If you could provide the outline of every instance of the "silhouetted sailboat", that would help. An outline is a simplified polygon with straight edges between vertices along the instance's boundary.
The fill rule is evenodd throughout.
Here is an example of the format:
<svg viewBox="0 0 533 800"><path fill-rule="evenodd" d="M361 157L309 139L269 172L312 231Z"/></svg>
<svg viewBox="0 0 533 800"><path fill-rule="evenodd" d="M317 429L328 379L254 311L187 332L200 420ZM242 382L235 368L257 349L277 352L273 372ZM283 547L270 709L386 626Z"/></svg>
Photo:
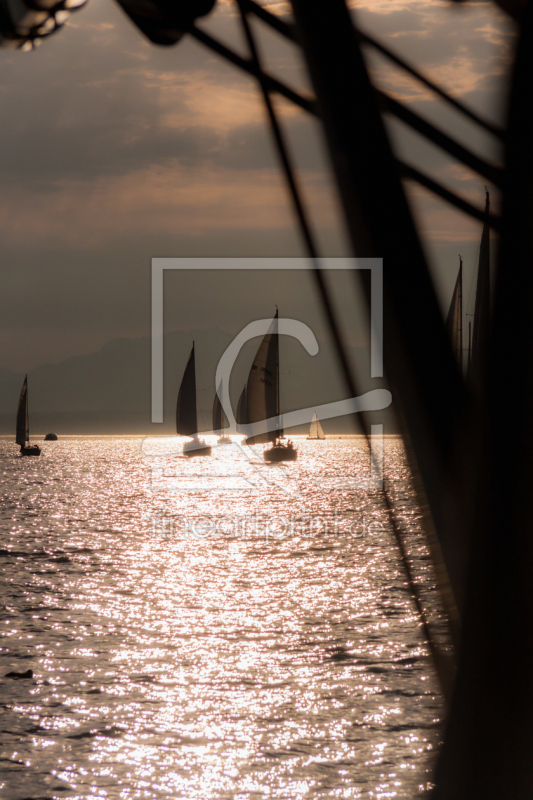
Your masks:
<svg viewBox="0 0 533 800"><path fill-rule="evenodd" d="M215 395L213 407L213 432L219 434L219 437L217 441L218 444L227 444L232 442L231 438L223 433L229 427L229 423L225 414L217 391Z"/></svg>
<svg viewBox="0 0 533 800"><path fill-rule="evenodd" d="M454 354L461 368L463 367L463 281L462 277L463 263L461 256L459 256L460 263L459 270L446 322L446 326L452 346Z"/></svg>
<svg viewBox="0 0 533 800"><path fill-rule="evenodd" d="M280 412L279 381L279 348L278 313L277 309L270 328L264 337L255 356L244 392L241 396L239 403L245 398L246 409L240 408L248 424L252 425L273 418L277 418L276 430L268 431L251 436L246 439L246 444L267 443L272 442L272 446L264 451L264 459L268 462L277 462L297 459L297 452L290 440L285 441Z"/></svg>
<svg viewBox="0 0 533 800"><path fill-rule="evenodd" d="M178 395L176 413L176 429L178 434L192 437L192 441L185 442L183 449L183 454L190 457L211 455L211 447L198 437L197 401L196 392L195 359L194 342L192 348L181 383Z"/></svg>
<svg viewBox="0 0 533 800"><path fill-rule="evenodd" d="M247 409L246 386L245 386L242 391L238 402L236 416L236 421L238 425L243 425L248 424Z"/></svg>
<svg viewBox="0 0 533 800"><path fill-rule="evenodd" d="M28 398L27 375L24 381L19 399L17 414L16 429L16 442L20 447L20 454L30 456L39 456L41 452L40 448L36 445L29 444L29 425L28 402Z"/></svg>
<svg viewBox="0 0 533 800"><path fill-rule="evenodd" d="M483 227L479 255L474 320L472 335L471 351L469 355L470 367L468 376L470 380L479 385L486 366L486 353L489 336L491 311L490 294L490 224L486 221ZM485 214L488 220L490 209L490 193L486 191Z"/></svg>
<svg viewBox="0 0 533 800"><path fill-rule="evenodd" d="M310 430L307 439L316 440L322 440L326 438L323 432L322 427L315 412L312 419L310 426Z"/></svg>

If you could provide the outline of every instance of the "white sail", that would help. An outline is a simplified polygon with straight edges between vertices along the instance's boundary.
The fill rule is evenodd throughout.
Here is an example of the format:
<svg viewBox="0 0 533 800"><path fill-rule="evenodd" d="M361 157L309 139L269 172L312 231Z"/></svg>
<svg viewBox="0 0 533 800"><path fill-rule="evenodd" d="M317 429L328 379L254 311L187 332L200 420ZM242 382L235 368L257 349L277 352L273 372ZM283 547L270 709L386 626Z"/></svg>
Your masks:
<svg viewBox="0 0 533 800"><path fill-rule="evenodd" d="M325 439L322 427L315 412L312 419L308 439Z"/></svg>

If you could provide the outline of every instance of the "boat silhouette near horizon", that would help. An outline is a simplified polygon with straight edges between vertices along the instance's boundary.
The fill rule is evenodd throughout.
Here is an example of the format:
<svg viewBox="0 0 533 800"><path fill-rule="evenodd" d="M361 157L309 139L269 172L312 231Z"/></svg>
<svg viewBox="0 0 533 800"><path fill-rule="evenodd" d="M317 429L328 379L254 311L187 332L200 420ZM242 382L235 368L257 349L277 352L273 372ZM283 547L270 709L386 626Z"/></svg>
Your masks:
<svg viewBox="0 0 533 800"><path fill-rule="evenodd" d="M213 423L213 433L219 436L217 443L219 445L230 444L232 441L231 437L227 436L224 432L225 429L229 428L229 422L223 409L219 396L219 392L217 391L214 398L212 419Z"/></svg>
<svg viewBox="0 0 533 800"><path fill-rule="evenodd" d="M20 455L25 456L38 456L42 453L37 444L30 444L29 437L28 393L27 374L24 380L19 399L17 412L16 429L16 442L20 447Z"/></svg>
<svg viewBox="0 0 533 800"><path fill-rule="evenodd" d="M316 413L315 411L310 425L309 435L307 437L308 440L323 440L326 438L319 420Z"/></svg>
<svg viewBox="0 0 533 800"><path fill-rule="evenodd" d="M462 373L466 375L469 385L479 383L486 368L486 358L491 322L490 225L485 221L482 231L479 250L476 285L474 314L466 312L466 316L474 318L468 322L468 345L466 349L466 366L464 355L464 318L463 259L459 254L459 269L446 320L446 327L454 353ZM485 214L487 219L490 212L490 192L485 190Z"/></svg>
<svg viewBox="0 0 533 800"><path fill-rule="evenodd" d="M206 442L198 437L197 393L196 388L195 359L195 347L193 342L191 352L183 376L178 394L176 410L176 429L178 434L185 436L192 437L192 441L185 442L183 448L183 454L188 457L203 456L211 455L212 449Z"/></svg>
<svg viewBox="0 0 533 800"><path fill-rule="evenodd" d="M271 443L271 447L266 448L263 454L265 462L276 463L283 461L293 461L297 459L297 451L292 442L285 439L280 408L279 352L278 311L276 307L276 312L269 330L263 338L253 361L245 388L241 394L237 411L238 423L251 425L273 418L277 418L276 430L268 431L250 436L246 440L246 444Z"/></svg>

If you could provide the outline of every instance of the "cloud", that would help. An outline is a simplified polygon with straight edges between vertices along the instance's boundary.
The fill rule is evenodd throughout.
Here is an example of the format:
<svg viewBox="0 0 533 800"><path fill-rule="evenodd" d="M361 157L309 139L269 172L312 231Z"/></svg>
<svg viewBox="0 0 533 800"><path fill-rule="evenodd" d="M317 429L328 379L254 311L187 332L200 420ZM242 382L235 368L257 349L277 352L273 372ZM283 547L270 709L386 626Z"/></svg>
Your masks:
<svg viewBox="0 0 533 800"><path fill-rule="evenodd" d="M411 207L420 232L426 240L436 243L448 242L467 243L478 243L480 238L480 223L451 208L423 188L417 185L411 184L407 187Z"/></svg>
<svg viewBox="0 0 533 800"><path fill-rule="evenodd" d="M456 55L446 63L438 65L434 65L432 69L432 79L439 85L446 86L449 93L455 97L460 97L466 94L473 92L481 86L488 76L481 72L475 62L474 58L464 55Z"/></svg>
<svg viewBox="0 0 533 800"><path fill-rule="evenodd" d="M447 3L436 3L422 1L396 2L391 3L357 2L356 20L363 30L369 32L429 78L456 97L469 97L477 106L483 106L491 113L495 94L501 92L500 77L508 69L510 52L516 31L503 13L493 3L476 3L457 8ZM404 73L368 48L369 62L378 85L390 90L407 102L424 100L428 104L433 99L420 84L417 88Z"/></svg>
<svg viewBox="0 0 533 800"><path fill-rule="evenodd" d="M160 232L201 236L210 231L277 230L293 226L294 222L284 185L277 169L241 171L183 166L176 162L163 168L149 167L120 175L102 176L90 182L75 179L56 181L54 193L30 194L22 189L12 191L0 199L0 226L4 231L4 240L12 244L24 237L25 246L61 241L83 248L99 246L107 239L122 235L126 238L131 230L153 236ZM311 208L320 209L322 226L334 225L333 211L322 175L306 173L304 184Z"/></svg>
<svg viewBox="0 0 533 800"><path fill-rule="evenodd" d="M111 336L127 330L134 315L149 317L146 280L151 255L223 255L300 254L301 244L255 82L187 37L173 49L150 46L115 3L93 0L65 29L34 53L0 52L0 231L11 268L3 285L3 324L15 326L21 299L33 292L33 307L39 327L81 326L79 305L83 305L84 327ZM363 0L353 5L359 25L483 113L498 115L494 99L501 88L513 32L493 5L483 3L460 10L432 0ZM322 138L315 121L283 102L276 101L325 252L345 253ZM487 155L493 145L444 108L424 89L368 50L368 61L378 84ZM467 173L439 152L386 120L399 155L479 203L483 180ZM475 242L480 228L410 183L409 192L426 243ZM256 25L269 70L303 90L308 83L296 48ZM223 1L216 13L199 24L241 52L247 51L233 5ZM287 9L282 2L269 2L268 7L277 14ZM30 337L24 346L31 351Z"/></svg>
<svg viewBox="0 0 533 800"><path fill-rule="evenodd" d="M162 116L162 124L172 128L183 128L193 125L203 125L221 134L243 125L260 124L263 116L263 107L257 89L251 82L220 80L211 72L205 70L184 75L176 72L157 73L153 72L145 72L139 76L147 92L156 91Z"/></svg>
<svg viewBox="0 0 533 800"><path fill-rule="evenodd" d="M349 7L357 11L367 10L374 14L387 16L402 11L408 11L414 13L421 13L425 15L432 10L439 8L449 8L449 3L444 0L350 0Z"/></svg>

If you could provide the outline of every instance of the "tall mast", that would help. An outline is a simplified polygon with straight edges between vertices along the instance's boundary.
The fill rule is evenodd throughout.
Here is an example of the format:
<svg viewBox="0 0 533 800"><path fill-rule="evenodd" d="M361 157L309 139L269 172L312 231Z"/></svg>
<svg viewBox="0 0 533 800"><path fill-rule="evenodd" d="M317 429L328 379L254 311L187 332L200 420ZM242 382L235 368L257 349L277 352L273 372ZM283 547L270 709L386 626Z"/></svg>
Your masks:
<svg viewBox="0 0 533 800"><path fill-rule="evenodd" d="M212 420L213 432L216 433L223 434L225 428L229 427L229 424L221 403L219 394L221 390L221 384L215 393L212 416Z"/></svg>
<svg viewBox="0 0 533 800"><path fill-rule="evenodd" d="M452 346L453 353L462 369L463 345L463 282L462 278L463 266L462 258L459 254L459 270L446 322L446 326Z"/></svg>
<svg viewBox="0 0 533 800"><path fill-rule="evenodd" d="M22 447L24 447L29 440L29 426L28 405L27 376L26 374L23 384L18 403L16 427L16 443Z"/></svg>
<svg viewBox="0 0 533 800"><path fill-rule="evenodd" d="M490 231L488 220L490 208L490 199L488 189L486 195L485 211L486 219L484 223L480 245L476 291L473 333L471 355L471 367L469 377L478 384L485 369L486 354L490 325Z"/></svg>
<svg viewBox="0 0 533 800"><path fill-rule="evenodd" d="M278 437L283 435L282 421L280 415L280 386L279 363L279 333L278 312L278 308L276 305L273 341L272 345L275 349L275 369L276 391L276 415L278 418L278 429L276 433Z"/></svg>
<svg viewBox="0 0 533 800"><path fill-rule="evenodd" d="M458 279L460 287L460 302L459 304L460 310L458 322L458 330L457 353L459 363L461 371L463 370L463 261L461 255L459 255L459 262L460 262Z"/></svg>
<svg viewBox="0 0 533 800"><path fill-rule="evenodd" d="M263 338L258 349L251 367L246 386L246 398L247 422L255 427L251 436L247 438L247 444L273 442L280 435L278 430L267 431L260 433L255 432L266 419L274 419L277 428L279 413L279 370L278 313L276 308L276 313L266 334Z"/></svg>
<svg viewBox="0 0 533 800"><path fill-rule="evenodd" d="M471 356L472 342L472 338L471 321L469 321L469 333L468 352L467 375L470 375L471 369Z"/></svg>
<svg viewBox="0 0 533 800"><path fill-rule="evenodd" d="M198 425L196 399L195 356L194 341L191 351L182 379L178 395L176 410L176 429L178 434L189 436L195 436L198 432Z"/></svg>

